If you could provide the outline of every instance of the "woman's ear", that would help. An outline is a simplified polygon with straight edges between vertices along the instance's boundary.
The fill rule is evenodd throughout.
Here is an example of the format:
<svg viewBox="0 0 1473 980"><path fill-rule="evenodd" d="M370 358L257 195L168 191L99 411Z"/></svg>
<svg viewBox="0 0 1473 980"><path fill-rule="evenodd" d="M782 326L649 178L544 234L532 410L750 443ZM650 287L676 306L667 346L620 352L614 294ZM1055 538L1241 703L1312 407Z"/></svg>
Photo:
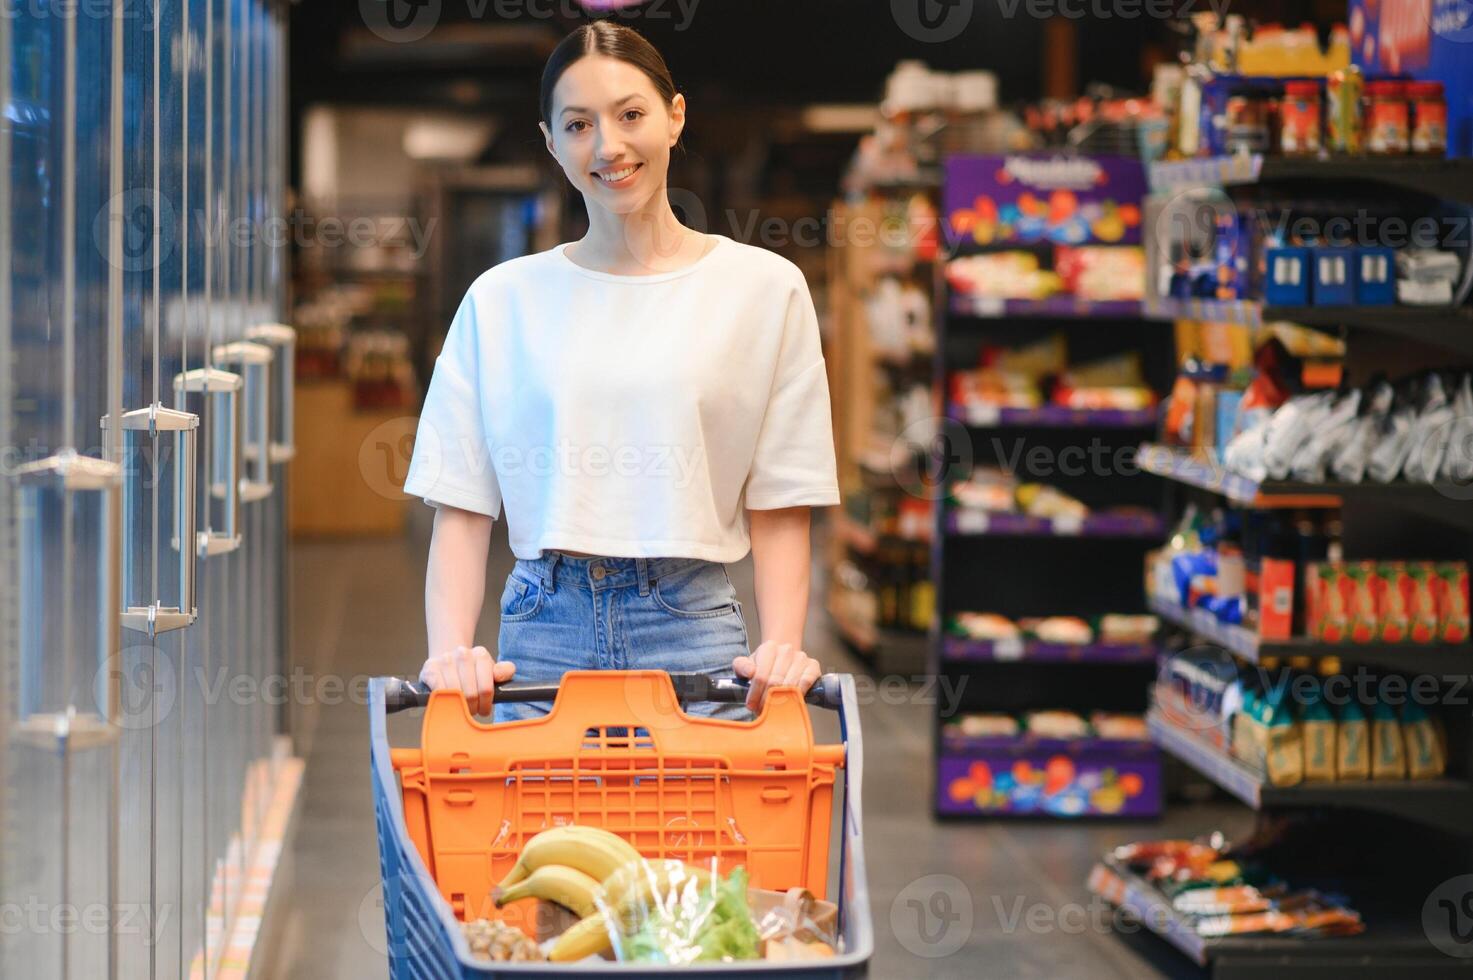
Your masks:
<svg viewBox="0 0 1473 980"><path fill-rule="evenodd" d="M549 153L556 159L553 137L549 128L545 122L539 121L538 125L544 136L545 146Z"/></svg>
<svg viewBox="0 0 1473 980"><path fill-rule="evenodd" d="M669 142L672 147L677 143L682 132L686 116L686 101L683 94L677 93L673 98L669 108L670 126L670 137Z"/></svg>

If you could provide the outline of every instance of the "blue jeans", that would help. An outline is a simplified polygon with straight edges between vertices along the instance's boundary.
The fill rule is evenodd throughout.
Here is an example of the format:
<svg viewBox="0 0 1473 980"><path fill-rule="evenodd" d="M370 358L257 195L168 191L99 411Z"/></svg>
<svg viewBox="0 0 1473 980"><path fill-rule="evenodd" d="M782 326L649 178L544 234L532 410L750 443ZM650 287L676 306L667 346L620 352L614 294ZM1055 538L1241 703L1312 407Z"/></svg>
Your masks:
<svg viewBox="0 0 1473 980"><path fill-rule="evenodd" d="M502 593L497 657L516 664L515 681L556 682L568 670L618 669L623 670L655 669L733 677L732 659L750 652L742 608L722 563L689 558L576 558L548 549L538 559L517 560ZM497 723L547 714L551 704L496 702L494 717ZM743 704L688 704L688 713L743 720L753 717Z"/></svg>

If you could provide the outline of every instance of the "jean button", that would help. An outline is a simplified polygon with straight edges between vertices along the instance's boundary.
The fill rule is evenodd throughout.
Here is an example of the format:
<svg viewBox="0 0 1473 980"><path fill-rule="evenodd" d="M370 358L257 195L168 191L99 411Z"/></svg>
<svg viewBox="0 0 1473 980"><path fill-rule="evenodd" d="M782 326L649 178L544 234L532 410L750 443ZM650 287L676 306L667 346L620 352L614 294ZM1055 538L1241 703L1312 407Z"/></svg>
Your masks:
<svg viewBox="0 0 1473 980"><path fill-rule="evenodd" d="M594 565L591 572L594 581L600 581L605 578L609 571L602 565Z"/></svg>

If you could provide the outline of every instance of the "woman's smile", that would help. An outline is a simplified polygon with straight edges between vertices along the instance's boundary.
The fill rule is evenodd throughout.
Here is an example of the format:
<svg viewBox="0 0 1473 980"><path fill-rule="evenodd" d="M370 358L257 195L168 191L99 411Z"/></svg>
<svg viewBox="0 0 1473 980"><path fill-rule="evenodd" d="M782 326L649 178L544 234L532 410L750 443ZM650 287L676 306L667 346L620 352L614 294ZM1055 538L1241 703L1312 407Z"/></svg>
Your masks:
<svg viewBox="0 0 1473 980"><path fill-rule="evenodd" d="M594 174L604 186L618 189L629 186L632 182L637 171L642 168L643 164L635 163L616 169L607 169L594 171Z"/></svg>

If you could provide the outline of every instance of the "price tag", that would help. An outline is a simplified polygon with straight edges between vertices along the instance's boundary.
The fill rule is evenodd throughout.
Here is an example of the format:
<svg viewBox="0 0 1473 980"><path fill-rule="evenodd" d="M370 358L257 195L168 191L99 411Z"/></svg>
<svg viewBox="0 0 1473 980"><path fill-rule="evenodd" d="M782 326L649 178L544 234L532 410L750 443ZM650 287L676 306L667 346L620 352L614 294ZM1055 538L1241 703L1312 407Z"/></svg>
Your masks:
<svg viewBox="0 0 1473 980"><path fill-rule="evenodd" d="M965 509L957 512L956 523L957 530L961 533L970 534L983 534L987 532L990 523L988 512L974 509Z"/></svg>
<svg viewBox="0 0 1473 980"><path fill-rule="evenodd" d="M993 427L997 425L1000 419L1001 411L998 405L975 403L968 407L968 420L970 424L980 427Z"/></svg>
<svg viewBox="0 0 1473 980"><path fill-rule="evenodd" d="M1052 519L1052 529L1055 534L1063 536L1078 536L1082 531L1083 517L1072 514L1059 516Z"/></svg>
<svg viewBox="0 0 1473 980"><path fill-rule="evenodd" d="M1001 661L1013 661L1022 659L1024 652L1024 645L1021 637L1015 635L1000 639L993 642L993 651L994 659Z"/></svg>

